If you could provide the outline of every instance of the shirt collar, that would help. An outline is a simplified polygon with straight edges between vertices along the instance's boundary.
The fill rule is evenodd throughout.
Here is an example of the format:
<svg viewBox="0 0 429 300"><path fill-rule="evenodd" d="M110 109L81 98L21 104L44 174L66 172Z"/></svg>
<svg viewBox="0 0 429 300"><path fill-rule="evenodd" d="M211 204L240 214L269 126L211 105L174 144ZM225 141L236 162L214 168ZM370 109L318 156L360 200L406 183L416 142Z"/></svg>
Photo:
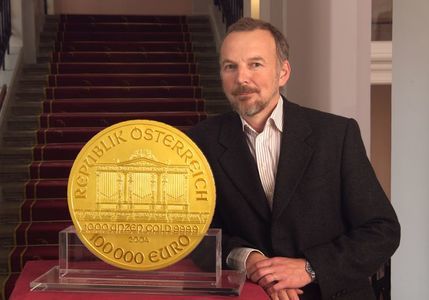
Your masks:
<svg viewBox="0 0 429 300"><path fill-rule="evenodd" d="M283 132L283 100L281 96L280 96L279 100L276 106L267 120L267 124L268 122L276 128L281 132ZM244 132L249 131L257 134L255 130L247 123L245 119L241 117L241 114L240 117L242 124L242 129Z"/></svg>

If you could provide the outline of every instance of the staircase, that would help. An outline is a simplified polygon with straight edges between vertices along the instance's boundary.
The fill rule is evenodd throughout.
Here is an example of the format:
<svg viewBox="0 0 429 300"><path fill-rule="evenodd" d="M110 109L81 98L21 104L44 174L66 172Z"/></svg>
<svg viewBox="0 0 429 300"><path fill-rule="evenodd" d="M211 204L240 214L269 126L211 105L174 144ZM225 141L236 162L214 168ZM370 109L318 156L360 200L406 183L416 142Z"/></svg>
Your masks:
<svg viewBox="0 0 429 300"><path fill-rule="evenodd" d="M166 122L184 131L206 117L230 109L220 87L217 54L208 18L200 16L92 16L68 15L47 17L44 31L41 36L38 63L24 67L12 108L7 120L7 131L3 136L3 145L0 151L0 162L2 166L0 173L0 285L3 299L7 299L26 261L37 259L58 259L58 232L71 224L66 197L67 178L74 159L81 148L91 137L104 128L115 123L131 119L150 119Z"/></svg>

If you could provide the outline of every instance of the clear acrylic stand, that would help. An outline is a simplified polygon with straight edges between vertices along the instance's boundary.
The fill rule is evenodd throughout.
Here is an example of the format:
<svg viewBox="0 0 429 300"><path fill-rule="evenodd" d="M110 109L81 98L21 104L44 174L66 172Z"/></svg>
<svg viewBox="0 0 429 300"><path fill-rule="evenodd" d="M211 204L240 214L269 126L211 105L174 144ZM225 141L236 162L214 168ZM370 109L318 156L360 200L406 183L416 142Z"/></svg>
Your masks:
<svg viewBox="0 0 429 300"><path fill-rule="evenodd" d="M82 243L76 234L74 226L70 226L59 233L59 265L54 267L30 283L31 291L78 291L123 292L179 295L177 294L193 294L200 295L204 294L239 295L246 279L243 271L221 270L221 229L210 229L196 249L186 257L173 265L161 270L144 272L119 269L104 262L92 254Z"/></svg>

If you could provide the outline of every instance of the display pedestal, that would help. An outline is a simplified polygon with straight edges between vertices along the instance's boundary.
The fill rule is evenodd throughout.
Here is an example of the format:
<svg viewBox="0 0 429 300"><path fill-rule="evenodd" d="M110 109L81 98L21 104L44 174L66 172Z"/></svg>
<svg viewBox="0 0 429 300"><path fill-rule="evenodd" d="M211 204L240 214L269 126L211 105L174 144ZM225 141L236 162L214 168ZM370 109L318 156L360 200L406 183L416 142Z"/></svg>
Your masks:
<svg viewBox="0 0 429 300"><path fill-rule="evenodd" d="M30 283L30 287L32 291L54 290L59 291L100 291L110 292L115 291L119 292L169 294L173 295L184 294L206 294L239 295L245 281L245 272L221 269L221 229L210 229L199 245L190 255L173 265L158 271L130 271L117 268L106 263L96 257L82 244L75 231L74 226L70 226L59 233L59 265L54 267Z"/></svg>

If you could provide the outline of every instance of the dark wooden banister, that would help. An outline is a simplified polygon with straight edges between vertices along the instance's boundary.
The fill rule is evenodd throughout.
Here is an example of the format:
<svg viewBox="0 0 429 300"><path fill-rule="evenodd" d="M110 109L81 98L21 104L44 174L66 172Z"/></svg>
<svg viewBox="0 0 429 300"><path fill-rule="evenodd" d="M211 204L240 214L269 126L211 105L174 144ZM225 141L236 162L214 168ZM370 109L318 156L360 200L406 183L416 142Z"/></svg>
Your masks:
<svg viewBox="0 0 429 300"><path fill-rule="evenodd" d="M243 0L214 0L214 4L220 9L222 13L223 21L226 25L228 27L242 17L243 17Z"/></svg>
<svg viewBox="0 0 429 300"><path fill-rule="evenodd" d="M0 112L1 110L7 93L7 87L5 83L1 88L0 93Z"/></svg>
<svg viewBox="0 0 429 300"><path fill-rule="evenodd" d="M5 70L5 55L10 53L9 42L11 34L11 11L10 0L0 0L0 58L2 65L3 70Z"/></svg>

